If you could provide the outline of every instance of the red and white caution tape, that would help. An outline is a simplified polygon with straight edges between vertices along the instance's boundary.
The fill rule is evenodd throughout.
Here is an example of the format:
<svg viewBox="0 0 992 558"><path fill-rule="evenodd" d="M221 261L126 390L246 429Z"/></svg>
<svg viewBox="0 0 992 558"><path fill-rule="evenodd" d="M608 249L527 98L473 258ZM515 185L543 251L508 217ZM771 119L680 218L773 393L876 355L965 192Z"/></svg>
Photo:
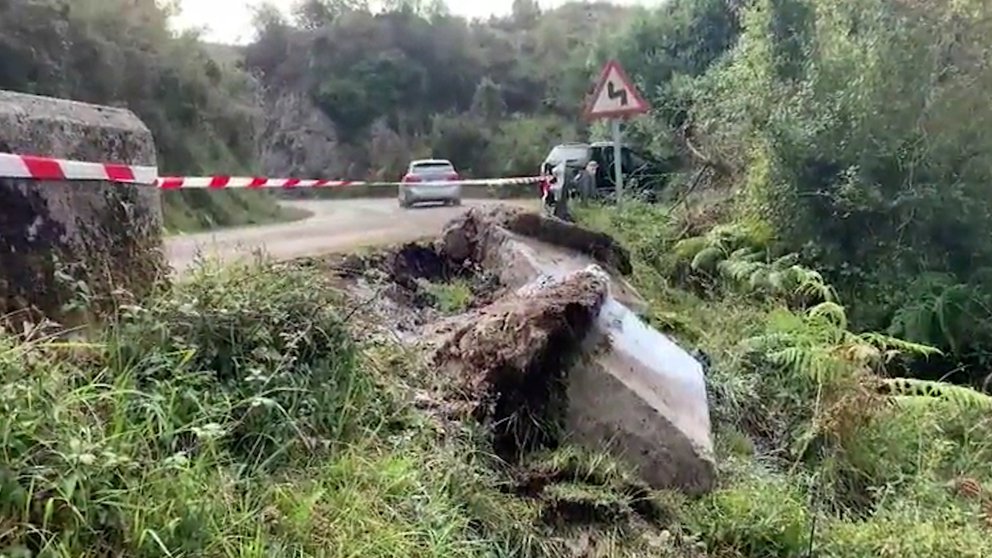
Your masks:
<svg viewBox="0 0 992 558"><path fill-rule="evenodd" d="M45 157L0 153L0 177L42 180L91 180L153 185L158 181L158 172L156 167L139 166L118 164L96 163L62 160Z"/></svg>
<svg viewBox="0 0 992 558"><path fill-rule="evenodd" d="M218 189L235 188L332 188L354 186L396 186L402 184L408 184L412 186L477 185L499 185L532 184L541 181L540 177L528 177L481 179L465 179L446 181L431 181L407 183L395 182L324 180L286 178L276 179L261 177L244 177L214 176L212 177L163 177L158 180L157 185L163 189L200 188Z"/></svg>
<svg viewBox="0 0 992 558"><path fill-rule="evenodd" d="M164 189L203 188L212 189L245 188L253 189L260 188L332 188L352 186L398 186L401 182L378 182L284 178L216 176L204 177L159 177L156 167L84 162L56 159L45 157L0 153L0 178L17 178L39 180L51 180L106 181L119 183L152 185ZM529 177L482 179L472 179L410 183L415 186L460 185L512 185L538 183L541 177Z"/></svg>
<svg viewBox="0 0 992 558"><path fill-rule="evenodd" d="M363 183L334 180L308 180L291 178L287 179L274 179L263 177L248 177L214 176L212 177L160 177L155 184L160 188L166 189L201 188L217 189L236 188L303 188L336 187L346 186Z"/></svg>

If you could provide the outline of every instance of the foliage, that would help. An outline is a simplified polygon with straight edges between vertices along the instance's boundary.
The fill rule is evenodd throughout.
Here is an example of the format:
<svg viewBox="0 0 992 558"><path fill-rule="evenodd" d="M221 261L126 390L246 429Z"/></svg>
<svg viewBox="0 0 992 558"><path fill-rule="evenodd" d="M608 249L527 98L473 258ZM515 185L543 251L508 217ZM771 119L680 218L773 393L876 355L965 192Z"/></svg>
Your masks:
<svg viewBox="0 0 992 558"><path fill-rule="evenodd" d="M691 536L661 529L660 504L636 476L607 456L567 447L534 457L515 469L496 461L470 421L450 431L451 423L407 406L412 393L422 394L441 379L408 352L386 343L359 344L350 337L337 291L312 267L255 262L222 269L209 262L141 306L128 306L92 341L62 341L41 330L0 336L0 431L5 439L0 477L0 511L5 519L0 548L4 556L317 556L326 554L364 556L571 556L577 545L608 556L694 556ZM578 508L604 511L593 524L569 513ZM549 479L539 493L523 493L529 479Z"/></svg>
<svg viewBox="0 0 992 558"><path fill-rule="evenodd" d="M227 546L265 544L266 533L237 525L271 502L273 485L265 471L296 453L347 443L381 411L376 387L356 359L356 351L334 309L326 304L327 288L316 278L298 273L247 267L225 271L205 269L160 298L140 307L127 307L97 342L58 342L40 335L21 343L5 333L0 350L0 367L3 371L4 447L2 506L10 524L0 541L8 555L20 548L42 556L118 554L150 556L166 553L214 555Z"/></svg>
<svg viewBox="0 0 992 558"><path fill-rule="evenodd" d="M690 528L711 548L746 556L803 556L808 547L808 523L809 519L806 501L800 489L788 479L770 472L752 471L735 480L732 486L719 489L704 498L689 509L686 520Z"/></svg>
<svg viewBox="0 0 992 558"><path fill-rule="evenodd" d="M818 381L827 381L851 371L876 371L901 353L909 353L927 356L940 352L933 348L874 333L855 334L849 331L846 314L843 307L830 301L813 307L801 315L781 311L769 316L769 332L765 335L750 338L744 341L748 350L761 352L772 364L786 368L798 374L811 377Z"/></svg>
<svg viewBox="0 0 992 558"><path fill-rule="evenodd" d="M150 307L126 307L120 323L112 329L108 346L114 368L133 370L139 385L153 385L182 376L191 398L205 402L218 395L238 405L225 412L233 418L232 430L225 434L233 451L273 460L290 445L320 443L347 438L347 428L356 421L349 413L362 399L372 388L356 371L355 351L334 308L326 304L332 293L319 277L298 272L281 272L244 266L222 270L203 267L188 281L175 288L171 296ZM307 292L292 286L301 284L311 285ZM201 381L204 391L198 394L194 386ZM163 362L162 354L175 356Z"/></svg>
<svg viewBox="0 0 992 558"><path fill-rule="evenodd" d="M818 272L798 264L799 254L792 253L777 257L772 256L773 250L767 229L761 226L736 224L715 227L704 236L685 238L673 246L676 264L681 266L687 273L711 280L716 277L742 291L754 294L780 297L792 305L799 306L820 301L832 302L836 299L835 293Z"/></svg>
<svg viewBox="0 0 992 558"><path fill-rule="evenodd" d="M425 282L424 287L429 296L433 299L435 304L440 311L446 314L457 314L465 312L473 302L474 297L471 284L465 280L454 280L447 283L437 283Z"/></svg>
<svg viewBox="0 0 992 558"><path fill-rule="evenodd" d="M258 73L267 90L267 104L287 93L307 95L321 116L328 118L336 139L361 153L368 152L376 127L382 123L407 146L428 137L434 156L451 159L474 175L534 173L549 148L556 142L581 140L585 129L575 124L598 61L589 62L586 47L605 33L603 22L623 23L634 12L605 3L571 4L542 13L535 3L517 2L512 16L472 22L420 4L386 3L376 11L363 2L323 1L305 3L295 23L264 9L257 20L258 40L245 48L246 68ZM350 160L336 160L328 172L378 176L387 170L371 158L358 156ZM300 131L300 122L275 122L292 135ZM288 146L270 145L273 149L286 150Z"/></svg>
<svg viewBox="0 0 992 558"><path fill-rule="evenodd" d="M945 349L962 359L983 358L988 333L982 301L988 291L974 272L988 265L989 253L983 242L992 221L982 202L988 178L982 153L989 138L984 123L992 114L967 92L990 78L986 65L988 24L978 3L949 6L925 13L915 2L849 1L830 4L813 0L759 1L743 10L743 33L735 48L692 85L690 118L700 151L715 155L739 178L741 210L771 224L788 247L816 266L852 305L852 314L859 327L890 330Z"/></svg>
<svg viewBox="0 0 992 558"><path fill-rule="evenodd" d="M687 264L706 245L768 246L768 230L742 222L715 228L680 247L689 254L675 254L682 231L683 210L628 204L622 209L592 207L579 213L582 220L618 237L634 250L635 284L649 301L651 321L660 324L703 360L721 474L721 487L698 502L677 505L678 522L718 556L805 556L810 548L815 555L848 556L961 554L978 556L990 551L983 537L992 500L984 487L991 482L989 396L969 388L945 383L890 377L907 357L925 363L941 358L939 351L924 344L875 333L854 330L845 308L834 302L790 308L782 298L755 297L738 289L732 277L720 275L714 265L710 291L687 290L676 261ZM909 529L914 536L900 538Z"/></svg>
<svg viewBox="0 0 992 558"><path fill-rule="evenodd" d="M0 88L129 108L149 127L155 137L160 172L164 175L238 174L252 172L257 137L256 130L261 114L257 101L259 83L231 63L220 60L194 35L173 36L168 27L169 12L153 0L28 0L0 3ZM268 194L211 193L208 201L186 191L168 193L165 198L167 228L171 230L278 220L285 217L268 199L258 204L255 200ZM193 206L203 217L186 217Z"/></svg>

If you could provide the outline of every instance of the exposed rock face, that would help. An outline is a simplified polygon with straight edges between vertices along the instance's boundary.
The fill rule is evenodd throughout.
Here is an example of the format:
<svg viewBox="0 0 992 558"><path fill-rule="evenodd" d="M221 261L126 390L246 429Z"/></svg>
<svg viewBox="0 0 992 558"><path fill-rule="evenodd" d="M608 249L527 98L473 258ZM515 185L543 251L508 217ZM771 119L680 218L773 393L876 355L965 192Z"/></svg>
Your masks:
<svg viewBox="0 0 992 558"><path fill-rule="evenodd" d="M158 190L149 186L127 186L102 182L40 181L0 178L0 315L16 313L37 319L37 312L52 319L73 321L65 312L65 304L78 294L84 282L88 297L95 303L109 303L113 293L125 290L140 297L151 288L164 270L161 203ZM131 111L61 100L0 91L0 152L39 155L94 162L112 162L155 167L156 155L152 134Z"/></svg>
<svg viewBox="0 0 992 558"><path fill-rule="evenodd" d="M499 275L504 284L516 289L516 293L485 308L461 317L444 332L436 362L443 365L458 364L460 377L474 400L482 402L489 393L494 406L485 411L500 424L521 409L556 403L555 383L563 385L564 428L574 441L598 449L607 449L630 463L645 481L657 488L676 488L691 494L704 493L714 487L715 473L707 398L701 365L669 339L643 322L628 306L642 304L637 293L615 274L629 271L630 265L625 251L606 236L565 223L503 209L474 210L450 224L439 241L441 251L455 260L470 259ZM500 402L513 401L511 408L499 409ZM574 308L570 319L564 308ZM609 275L600 265L615 272ZM506 383L508 377L521 379Z"/></svg>
<svg viewBox="0 0 992 558"><path fill-rule="evenodd" d="M348 176L347 159L341 152L342 146L339 141L333 122L316 107L306 95L293 93L276 97L267 102L265 130L260 139L262 173L272 176L297 176L309 178L334 178Z"/></svg>

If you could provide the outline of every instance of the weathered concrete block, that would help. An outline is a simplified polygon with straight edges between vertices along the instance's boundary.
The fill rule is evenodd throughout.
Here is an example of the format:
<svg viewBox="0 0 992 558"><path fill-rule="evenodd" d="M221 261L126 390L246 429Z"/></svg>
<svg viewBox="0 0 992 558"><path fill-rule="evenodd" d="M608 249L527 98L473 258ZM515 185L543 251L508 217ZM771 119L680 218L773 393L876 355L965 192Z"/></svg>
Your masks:
<svg viewBox="0 0 992 558"><path fill-rule="evenodd" d="M701 364L666 337L646 324L615 299L607 298L586 341L587 356L571 369L567 388L568 404L566 424L574 439L584 445L613 452L635 467L643 480L655 488L678 488L689 494L702 494L712 489L716 479L707 396Z"/></svg>
<svg viewBox="0 0 992 558"><path fill-rule="evenodd" d="M29 310L53 319L75 321L64 313L65 303L78 294L79 280L85 283L92 301L98 306L111 304L112 294L123 289L140 297L148 291L164 270L161 205L158 190L149 186L127 186L103 182L41 181L0 178L0 315ZM152 135L146 126L130 111L57 99L0 91L0 151L94 162L108 162L156 166L156 152Z"/></svg>

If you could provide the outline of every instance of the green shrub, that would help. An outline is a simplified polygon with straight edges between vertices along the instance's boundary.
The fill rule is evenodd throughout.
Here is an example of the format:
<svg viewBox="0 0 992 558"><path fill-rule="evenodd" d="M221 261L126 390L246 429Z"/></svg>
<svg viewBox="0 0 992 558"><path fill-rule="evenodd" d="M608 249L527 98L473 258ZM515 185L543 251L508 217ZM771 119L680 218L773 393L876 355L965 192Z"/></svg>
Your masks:
<svg viewBox="0 0 992 558"><path fill-rule="evenodd" d="M290 445L305 447L342 441L352 432L364 405L374 404L372 381L356 367L356 350L333 303L338 295L318 273L286 267L247 264L224 269L204 265L162 298L143 307L130 307L107 334L113 369L132 372L142 388L160 390L178 383L187 391L172 411L184 421L214 406L224 442L241 455L260 462L269 460ZM163 433L169 452L184 443L180 432Z"/></svg>
<svg viewBox="0 0 992 558"><path fill-rule="evenodd" d="M465 280L455 280L445 283L432 283L424 280L423 286L429 295L433 300L436 306L442 313L449 314L456 314L466 311L472 303L474 299L471 284Z"/></svg>
<svg viewBox="0 0 992 558"><path fill-rule="evenodd" d="M754 557L780 557L803 556L808 548L809 516L807 509L808 503L802 492L792 480L777 474L757 469L745 473L688 508L685 519L690 530L707 544L707 548L717 556L737 554Z"/></svg>
<svg viewBox="0 0 992 558"><path fill-rule="evenodd" d="M986 532L979 527L974 517L958 509L945 506L936 510L906 502L892 508L881 510L869 519L859 522L834 522L828 526L817 547L817 555L834 558L919 558L942 557L978 558L992 555L992 545Z"/></svg>

